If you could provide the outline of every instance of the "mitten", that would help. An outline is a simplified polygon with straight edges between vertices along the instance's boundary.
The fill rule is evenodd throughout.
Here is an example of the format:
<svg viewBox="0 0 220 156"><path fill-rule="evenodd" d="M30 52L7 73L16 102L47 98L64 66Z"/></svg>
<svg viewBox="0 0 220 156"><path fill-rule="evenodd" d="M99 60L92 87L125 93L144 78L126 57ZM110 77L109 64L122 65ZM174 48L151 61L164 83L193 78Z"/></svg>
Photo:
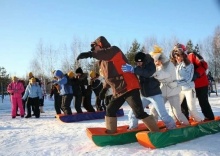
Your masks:
<svg viewBox="0 0 220 156"><path fill-rule="evenodd" d="M77 58L77 60L82 59L84 59L90 57L91 59L92 55L91 51L87 52L84 52L79 54Z"/></svg>
<svg viewBox="0 0 220 156"><path fill-rule="evenodd" d="M124 66L123 64L121 68L123 72L129 72L134 73L134 69L132 65L131 67L131 65L126 63Z"/></svg>
<svg viewBox="0 0 220 156"><path fill-rule="evenodd" d="M100 92L99 94L99 98L102 100L104 100L106 93L108 89L107 88L103 88Z"/></svg>

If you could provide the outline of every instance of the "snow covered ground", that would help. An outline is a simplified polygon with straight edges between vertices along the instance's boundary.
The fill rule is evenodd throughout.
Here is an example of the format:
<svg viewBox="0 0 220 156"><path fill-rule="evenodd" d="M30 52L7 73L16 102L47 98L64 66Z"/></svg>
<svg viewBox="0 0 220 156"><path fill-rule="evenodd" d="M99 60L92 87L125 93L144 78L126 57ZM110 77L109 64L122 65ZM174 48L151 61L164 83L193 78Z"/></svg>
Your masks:
<svg viewBox="0 0 220 156"><path fill-rule="evenodd" d="M54 118L55 112L52 101L48 99L45 100L45 113L42 113L39 119L33 117L28 119L24 118L16 117L16 119L11 119L11 104L8 96L6 96L3 103L0 102L0 156L51 156L76 156L80 155L89 156L99 155L112 156L123 156L131 155L140 156L144 155L165 156L220 156L220 133L205 136L186 142L160 149L149 149L142 146L137 143L138 142L124 145L100 147L97 147L87 136L85 131L87 127L104 127L105 125L104 119L85 121L74 123L63 123ZM215 115L220 115L220 95L211 94L209 100ZM127 114L130 108L126 103L122 106L126 115L118 118L118 126L128 124ZM197 107L201 113L200 108L197 101ZM220 85L217 90L220 91ZM75 112L74 108L72 112ZM71 107L73 108L73 103Z"/></svg>

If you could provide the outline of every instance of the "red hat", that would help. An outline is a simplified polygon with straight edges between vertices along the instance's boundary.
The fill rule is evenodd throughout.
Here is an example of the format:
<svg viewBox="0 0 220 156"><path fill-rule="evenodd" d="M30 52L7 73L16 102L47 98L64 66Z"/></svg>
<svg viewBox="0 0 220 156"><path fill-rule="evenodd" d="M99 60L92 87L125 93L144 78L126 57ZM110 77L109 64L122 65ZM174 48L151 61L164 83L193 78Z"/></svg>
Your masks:
<svg viewBox="0 0 220 156"><path fill-rule="evenodd" d="M186 48L183 44L177 43L176 47L179 49L182 49L184 53L186 50Z"/></svg>

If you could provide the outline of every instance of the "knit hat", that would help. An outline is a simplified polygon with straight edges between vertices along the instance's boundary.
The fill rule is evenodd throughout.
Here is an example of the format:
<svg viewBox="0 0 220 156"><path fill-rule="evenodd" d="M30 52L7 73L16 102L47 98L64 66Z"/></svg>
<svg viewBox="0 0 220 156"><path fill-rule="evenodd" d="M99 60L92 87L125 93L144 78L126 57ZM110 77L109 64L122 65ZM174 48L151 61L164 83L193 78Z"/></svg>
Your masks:
<svg viewBox="0 0 220 156"><path fill-rule="evenodd" d="M82 71L81 67L80 67L76 69L75 73L78 73L83 74L83 69Z"/></svg>
<svg viewBox="0 0 220 156"><path fill-rule="evenodd" d="M137 54L136 52L135 58L135 62L144 62L145 60L146 54L142 52L138 52Z"/></svg>
<svg viewBox="0 0 220 156"><path fill-rule="evenodd" d="M32 76L33 78L33 73L31 72L30 71L28 75L30 79Z"/></svg>
<svg viewBox="0 0 220 156"><path fill-rule="evenodd" d="M63 77L63 72L59 70L56 70L54 73L54 77L58 77L59 78Z"/></svg>
<svg viewBox="0 0 220 156"><path fill-rule="evenodd" d="M28 81L31 83L35 83L36 81L36 79L34 78L32 78Z"/></svg>
<svg viewBox="0 0 220 156"><path fill-rule="evenodd" d="M67 75L68 75L69 78L73 78L75 76L73 72L74 71L69 71Z"/></svg>
<svg viewBox="0 0 220 156"><path fill-rule="evenodd" d="M90 74L90 78L92 78L92 79L96 77L96 72L92 71L91 70L89 76Z"/></svg>

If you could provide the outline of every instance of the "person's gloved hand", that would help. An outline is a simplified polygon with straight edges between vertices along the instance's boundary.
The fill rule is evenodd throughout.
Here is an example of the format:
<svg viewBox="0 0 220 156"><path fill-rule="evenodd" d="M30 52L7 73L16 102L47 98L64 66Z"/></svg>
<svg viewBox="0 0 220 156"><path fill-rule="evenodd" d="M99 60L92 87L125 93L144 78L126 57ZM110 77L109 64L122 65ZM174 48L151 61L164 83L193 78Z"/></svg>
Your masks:
<svg viewBox="0 0 220 156"><path fill-rule="evenodd" d="M199 74L198 72L194 72L194 74L192 78L192 81L194 81L201 76Z"/></svg>
<svg viewBox="0 0 220 156"><path fill-rule="evenodd" d="M126 63L124 66L123 64L121 68L123 72L129 72L134 73L134 69L132 65L131 67L131 65Z"/></svg>
<svg viewBox="0 0 220 156"><path fill-rule="evenodd" d="M84 59L90 57L91 59L92 55L91 51L87 52L84 52L79 54L77 58L77 60L82 59Z"/></svg>
<svg viewBox="0 0 220 156"><path fill-rule="evenodd" d="M105 99L106 91L107 93L107 88L103 88L100 92L99 94L99 98L100 100L104 100Z"/></svg>

